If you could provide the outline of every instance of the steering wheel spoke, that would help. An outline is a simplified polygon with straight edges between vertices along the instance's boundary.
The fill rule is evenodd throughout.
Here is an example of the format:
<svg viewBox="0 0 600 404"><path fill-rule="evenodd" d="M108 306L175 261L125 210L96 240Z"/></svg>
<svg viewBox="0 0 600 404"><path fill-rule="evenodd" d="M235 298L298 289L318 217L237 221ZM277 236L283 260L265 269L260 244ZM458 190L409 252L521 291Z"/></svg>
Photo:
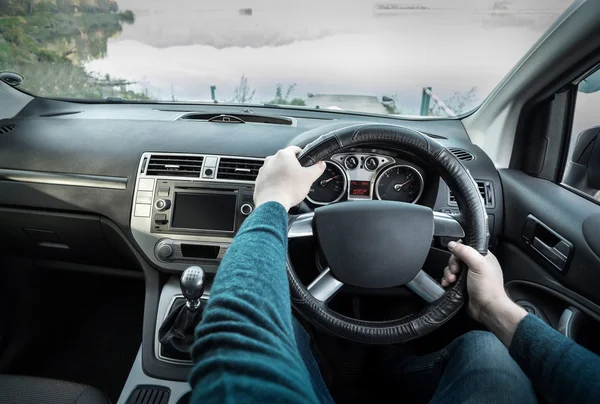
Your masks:
<svg viewBox="0 0 600 404"><path fill-rule="evenodd" d="M423 270L420 270L418 274L408 283L406 285L408 288L427 302L430 303L435 301L441 297L445 292L442 286Z"/></svg>
<svg viewBox="0 0 600 404"><path fill-rule="evenodd" d="M461 238L465 236L464 230L461 224L451 215L439 212L433 212L434 224L434 236L446 237Z"/></svg>
<svg viewBox="0 0 600 404"><path fill-rule="evenodd" d="M308 292L316 299L325 303L329 301L339 290L343 285L343 283L336 279L331 273L330 268L326 268L307 288Z"/></svg>
<svg viewBox="0 0 600 404"><path fill-rule="evenodd" d="M301 214L295 217L289 228L288 233L288 238L291 239L295 238L312 237L313 235L313 225L314 212L307 213Z"/></svg>

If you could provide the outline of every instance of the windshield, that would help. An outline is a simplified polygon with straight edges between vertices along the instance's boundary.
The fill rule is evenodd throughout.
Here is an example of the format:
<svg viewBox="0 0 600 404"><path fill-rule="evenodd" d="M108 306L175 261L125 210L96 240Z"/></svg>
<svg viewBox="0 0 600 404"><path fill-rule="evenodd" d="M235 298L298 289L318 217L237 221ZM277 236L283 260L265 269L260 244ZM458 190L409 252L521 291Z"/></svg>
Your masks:
<svg viewBox="0 0 600 404"><path fill-rule="evenodd" d="M413 0L307 0L299 1L251 0L0 0L0 71L15 71L25 77L19 88L43 97L102 99L113 97L135 100L170 102L204 102L290 105L299 107L355 111L368 113L431 116L451 116L469 111L478 105L568 5L571 0Z"/></svg>

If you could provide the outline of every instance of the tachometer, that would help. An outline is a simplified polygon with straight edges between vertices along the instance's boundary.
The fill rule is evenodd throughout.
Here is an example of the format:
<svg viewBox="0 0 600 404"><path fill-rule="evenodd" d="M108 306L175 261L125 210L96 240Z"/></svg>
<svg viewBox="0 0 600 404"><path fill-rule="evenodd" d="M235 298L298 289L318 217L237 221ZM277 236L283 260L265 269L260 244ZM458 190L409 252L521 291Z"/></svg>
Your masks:
<svg viewBox="0 0 600 404"><path fill-rule="evenodd" d="M312 185L307 197L308 200L314 204L319 205L325 205L339 201L343 196L346 190L347 182L346 175L342 167L335 163L330 161L326 161L327 168L324 172Z"/></svg>
<svg viewBox="0 0 600 404"><path fill-rule="evenodd" d="M376 196L381 200L387 200L411 203L417 202L423 191L423 179L421 175L415 168L404 165L395 165L384 170L380 175L375 184L375 188Z"/></svg>

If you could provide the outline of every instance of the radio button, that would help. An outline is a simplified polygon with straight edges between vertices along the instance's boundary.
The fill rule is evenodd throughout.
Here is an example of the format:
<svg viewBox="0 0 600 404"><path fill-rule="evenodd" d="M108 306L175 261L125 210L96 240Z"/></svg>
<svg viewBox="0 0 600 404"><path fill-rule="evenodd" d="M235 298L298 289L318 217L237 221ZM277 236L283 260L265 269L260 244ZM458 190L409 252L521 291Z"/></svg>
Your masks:
<svg viewBox="0 0 600 404"><path fill-rule="evenodd" d="M150 191L138 191L136 199L136 203L149 204L153 203L152 202L152 192Z"/></svg>
<svg viewBox="0 0 600 404"><path fill-rule="evenodd" d="M134 216L137 217L145 217L150 218L151 209L151 205L145 204L137 204L135 205Z"/></svg>
<svg viewBox="0 0 600 404"><path fill-rule="evenodd" d="M166 214L155 214L155 215L154 219L156 224L166 224L168 223L167 216Z"/></svg>
<svg viewBox="0 0 600 404"><path fill-rule="evenodd" d="M157 254L158 258L162 260L166 260L173 255L173 248L168 244L161 244L157 247L156 252L156 256Z"/></svg>
<svg viewBox="0 0 600 404"><path fill-rule="evenodd" d="M168 186L159 186L158 191L158 197L168 197L170 193L170 187Z"/></svg>
<svg viewBox="0 0 600 404"><path fill-rule="evenodd" d="M155 206L158 211L163 211L169 209L171 202L170 204L170 200L169 200L160 199L156 201Z"/></svg>
<svg viewBox="0 0 600 404"><path fill-rule="evenodd" d="M240 209L241 213L245 216L248 216L253 210L253 206L249 204L243 204Z"/></svg>
<svg viewBox="0 0 600 404"><path fill-rule="evenodd" d="M154 179L148 178L140 178L138 184L138 190L141 191L153 191L154 187Z"/></svg>

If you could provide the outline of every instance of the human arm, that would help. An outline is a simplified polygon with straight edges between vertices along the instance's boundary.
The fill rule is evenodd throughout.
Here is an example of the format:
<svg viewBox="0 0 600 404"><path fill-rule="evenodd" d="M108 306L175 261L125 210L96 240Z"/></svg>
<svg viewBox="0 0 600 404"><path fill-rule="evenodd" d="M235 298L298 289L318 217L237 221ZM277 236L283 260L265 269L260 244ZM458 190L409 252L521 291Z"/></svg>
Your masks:
<svg viewBox="0 0 600 404"><path fill-rule="evenodd" d="M308 373L299 355L293 332L289 289L285 266L287 246L287 210L302 200L313 182L322 172L322 165L306 169L300 166L295 156L297 149L288 149L268 158L257 179L255 194L256 209L246 220L226 253L214 281L203 319L196 330L196 340L192 348L192 355L195 365L189 378L193 389L192 402L313 402L317 401Z"/></svg>
<svg viewBox="0 0 600 404"><path fill-rule="evenodd" d="M469 314L475 319L487 326L509 349L510 354L530 379L539 393L552 403L575 402L596 402L600 392L600 357L560 334L549 326L510 300L504 289L502 271L495 257L490 252L485 258L471 248L454 242L450 247L453 256L444 272L442 283L445 287L456 280L456 275L460 270L459 259L469 267L467 278L467 287L470 298L468 308Z"/></svg>

